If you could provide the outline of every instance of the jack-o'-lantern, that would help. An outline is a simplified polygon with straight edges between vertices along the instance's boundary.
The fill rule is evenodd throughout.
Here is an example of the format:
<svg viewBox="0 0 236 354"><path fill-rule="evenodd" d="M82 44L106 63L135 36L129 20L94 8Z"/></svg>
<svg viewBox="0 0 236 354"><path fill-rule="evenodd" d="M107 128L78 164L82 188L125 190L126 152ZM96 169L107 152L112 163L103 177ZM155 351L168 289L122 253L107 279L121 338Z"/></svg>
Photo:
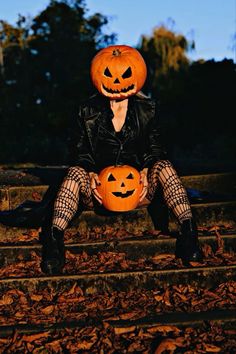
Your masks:
<svg viewBox="0 0 236 354"><path fill-rule="evenodd" d="M102 201L105 208L112 211L128 211L134 209L138 205L139 201L140 194L142 190L142 185L140 177L140 173L134 168L128 165L124 165L120 166L110 166L104 169L100 172L99 177L101 185L96 187L98 191L102 197Z"/></svg>
<svg viewBox="0 0 236 354"><path fill-rule="evenodd" d="M129 46L123 45L112 45L99 51L92 61L91 68L91 78L93 83L100 93L112 99L126 98L140 91L146 79L147 71L146 65L144 60L140 53L135 49Z"/></svg>

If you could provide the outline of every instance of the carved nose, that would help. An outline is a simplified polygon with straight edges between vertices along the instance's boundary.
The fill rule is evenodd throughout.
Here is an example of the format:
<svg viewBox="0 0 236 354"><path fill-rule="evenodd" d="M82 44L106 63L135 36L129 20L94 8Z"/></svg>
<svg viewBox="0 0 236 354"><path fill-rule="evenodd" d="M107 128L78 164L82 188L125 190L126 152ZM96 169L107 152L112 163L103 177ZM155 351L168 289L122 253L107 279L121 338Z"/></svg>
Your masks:
<svg viewBox="0 0 236 354"><path fill-rule="evenodd" d="M119 84L120 82L118 78L116 78L114 82L114 84Z"/></svg>
<svg viewBox="0 0 236 354"><path fill-rule="evenodd" d="M123 183L122 181L121 187L125 187L124 181Z"/></svg>

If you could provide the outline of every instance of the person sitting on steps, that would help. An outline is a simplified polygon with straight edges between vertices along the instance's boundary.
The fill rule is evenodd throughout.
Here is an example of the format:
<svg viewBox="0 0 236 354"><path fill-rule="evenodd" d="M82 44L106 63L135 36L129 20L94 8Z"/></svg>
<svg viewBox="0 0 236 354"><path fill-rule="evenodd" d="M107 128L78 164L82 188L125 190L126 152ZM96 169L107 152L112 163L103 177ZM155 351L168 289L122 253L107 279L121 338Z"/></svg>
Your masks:
<svg viewBox="0 0 236 354"><path fill-rule="evenodd" d="M162 147L158 123L158 112L154 101L146 96L140 91L146 79L146 65L141 55L136 49L123 45L115 45L100 50L93 60L91 67L91 78L98 92L81 105L74 132L74 147L77 153L74 165L70 167L57 194L54 205L52 219L47 227L43 227L40 238L42 243L42 258L41 267L43 272L49 274L57 274L61 272L65 263L64 232L79 208L91 210L102 204L102 198L97 189L100 182L98 175L103 168L113 165L130 165L136 168L140 173L143 186L139 205L150 205L157 193L161 189L166 204L176 217L180 225L180 234L176 242L176 257L181 258L185 264L191 261L202 261L202 254L198 239L197 230L186 191L172 164L168 159L166 151Z"/></svg>

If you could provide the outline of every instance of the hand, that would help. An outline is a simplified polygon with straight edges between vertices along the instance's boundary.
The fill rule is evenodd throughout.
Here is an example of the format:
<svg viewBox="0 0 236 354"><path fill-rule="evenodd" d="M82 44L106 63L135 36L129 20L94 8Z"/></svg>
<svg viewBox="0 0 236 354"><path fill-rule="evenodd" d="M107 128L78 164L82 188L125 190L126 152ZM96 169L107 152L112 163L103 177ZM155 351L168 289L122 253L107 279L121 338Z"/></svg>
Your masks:
<svg viewBox="0 0 236 354"><path fill-rule="evenodd" d="M90 180L90 184L91 190L93 195L100 204L102 204L102 197L97 190L97 186L101 184L101 183L97 174L93 172L90 172L89 174Z"/></svg>
<svg viewBox="0 0 236 354"><path fill-rule="evenodd" d="M148 182L147 178L148 168L144 168L146 169L143 169L140 173L141 182L143 186L142 191L140 195L140 201L141 203L144 199L147 193L148 189Z"/></svg>

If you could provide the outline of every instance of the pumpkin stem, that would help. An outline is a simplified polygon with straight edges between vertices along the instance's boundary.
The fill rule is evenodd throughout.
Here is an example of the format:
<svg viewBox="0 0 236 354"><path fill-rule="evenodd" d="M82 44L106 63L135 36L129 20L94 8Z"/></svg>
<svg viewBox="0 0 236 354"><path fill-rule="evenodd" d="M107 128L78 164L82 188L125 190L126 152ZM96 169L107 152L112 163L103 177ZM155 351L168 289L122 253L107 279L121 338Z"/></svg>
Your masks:
<svg viewBox="0 0 236 354"><path fill-rule="evenodd" d="M121 51L118 49L113 50L113 53L111 53L115 56L117 56L121 55Z"/></svg>

